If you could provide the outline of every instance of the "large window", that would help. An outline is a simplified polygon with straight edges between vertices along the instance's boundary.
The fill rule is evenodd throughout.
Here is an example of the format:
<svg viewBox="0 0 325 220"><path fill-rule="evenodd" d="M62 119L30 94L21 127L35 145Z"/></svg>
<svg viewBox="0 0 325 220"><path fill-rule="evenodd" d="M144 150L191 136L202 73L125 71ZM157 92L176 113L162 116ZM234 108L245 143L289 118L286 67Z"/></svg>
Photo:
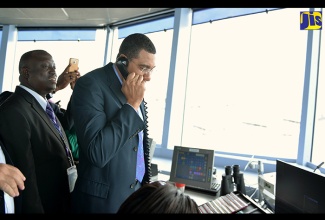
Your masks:
<svg viewBox="0 0 325 220"><path fill-rule="evenodd" d="M249 15L192 26L190 57L184 117L182 145L209 148L219 151L255 155L266 155L272 157L297 158L298 144L306 53L307 31L301 31L299 27L299 12L309 9L284 9L263 13Z"/></svg>
<svg viewBox="0 0 325 220"><path fill-rule="evenodd" d="M156 69L153 74L150 83L147 83L146 86L147 90L145 94L145 100L147 101L149 109L148 110L149 135L158 143L162 143L162 132L164 120L165 108L165 103L167 92L167 87L168 81L170 60L172 43L173 34L173 30L167 30L169 31L164 31L148 34L147 35L155 44L157 50L156 61Z"/></svg>
<svg viewBox="0 0 325 220"><path fill-rule="evenodd" d="M149 136L154 139L158 147L155 152L156 156L171 157L171 151L175 145L213 149L220 153L239 154L297 160L298 151L304 88L307 40L308 31L299 29L300 11L309 11L309 8L287 8L289 9L266 10L249 9L241 11L222 9L218 10L206 9L197 14L193 13L193 24L190 33L189 58L176 55L174 40L179 30L172 28L174 17L165 18L166 24L159 21L155 23L145 22L133 25L119 27L119 39L113 42L111 54L113 63L120 45L125 36L131 33L140 32L151 38L157 48L156 67L150 82L146 84L147 90L145 96L148 106ZM59 76L67 65L70 57L75 57L80 59L79 69L82 75L96 68L103 66L105 57L106 31L97 29L95 40L75 40L17 41L13 78L5 75L5 82L12 83L11 89L19 84L18 77L18 64L20 56L26 51L34 49L45 49L53 55ZM318 164L324 160L325 139L322 133L325 129L325 81L324 68L325 41L323 34L321 52L313 145L312 162ZM56 93L54 97L65 108L72 92L70 87ZM184 80L184 87L176 83L172 94L167 96L172 88L168 88L169 76ZM172 67L185 64L183 58L189 61L186 72L174 71ZM185 91L185 97L171 98L178 90ZM169 128L176 128L178 133L171 132L163 141L163 136ZM172 120L175 107L181 117ZM151 30L157 26L158 30Z"/></svg>

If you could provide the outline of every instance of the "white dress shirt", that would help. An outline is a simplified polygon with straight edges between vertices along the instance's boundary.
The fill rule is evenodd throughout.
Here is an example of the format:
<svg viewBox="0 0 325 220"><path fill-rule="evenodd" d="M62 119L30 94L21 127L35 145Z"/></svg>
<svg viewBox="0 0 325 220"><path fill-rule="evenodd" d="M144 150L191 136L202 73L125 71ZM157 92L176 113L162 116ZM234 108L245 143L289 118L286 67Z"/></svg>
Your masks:
<svg viewBox="0 0 325 220"><path fill-rule="evenodd" d="M4 193L5 210L5 213L14 213L14 198L10 196L5 192ZM4 163L5 164L6 162L3 150L2 149L0 145L0 163Z"/></svg>

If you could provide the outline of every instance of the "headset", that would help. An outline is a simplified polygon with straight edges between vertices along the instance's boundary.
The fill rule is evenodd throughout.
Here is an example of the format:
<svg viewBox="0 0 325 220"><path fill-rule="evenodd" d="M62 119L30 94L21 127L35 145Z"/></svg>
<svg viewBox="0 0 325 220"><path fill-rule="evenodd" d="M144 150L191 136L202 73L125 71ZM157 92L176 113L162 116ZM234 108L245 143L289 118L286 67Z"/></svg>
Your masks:
<svg viewBox="0 0 325 220"><path fill-rule="evenodd" d="M127 58L123 56L120 56L117 60L116 64L119 70L124 78L125 79L126 79L129 73L128 73L127 69L129 62Z"/></svg>

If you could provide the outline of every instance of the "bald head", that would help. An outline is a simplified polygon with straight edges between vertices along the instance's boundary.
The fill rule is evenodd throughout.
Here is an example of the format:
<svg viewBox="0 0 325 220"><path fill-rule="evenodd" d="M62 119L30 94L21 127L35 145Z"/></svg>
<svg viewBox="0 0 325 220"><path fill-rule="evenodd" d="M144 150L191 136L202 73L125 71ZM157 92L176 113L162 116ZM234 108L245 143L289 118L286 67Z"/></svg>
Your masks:
<svg viewBox="0 0 325 220"><path fill-rule="evenodd" d="M27 67L28 67L29 62L34 58L36 57L36 58L40 56L51 56L47 51L43 50L33 50L25 53L21 56L19 63L19 73L21 74L23 73L22 68Z"/></svg>
<svg viewBox="0 0 325 220"><path fill-rule="evenodd" d="M19 63L19 74L20 72L19 80L21 84L33 90L39 94L44 97L49 93L56 89L56 79L57 77L55 69L56 69L54 61L51 55L47 51L43 50L33 50L25 53L21 56Z"/></svg>

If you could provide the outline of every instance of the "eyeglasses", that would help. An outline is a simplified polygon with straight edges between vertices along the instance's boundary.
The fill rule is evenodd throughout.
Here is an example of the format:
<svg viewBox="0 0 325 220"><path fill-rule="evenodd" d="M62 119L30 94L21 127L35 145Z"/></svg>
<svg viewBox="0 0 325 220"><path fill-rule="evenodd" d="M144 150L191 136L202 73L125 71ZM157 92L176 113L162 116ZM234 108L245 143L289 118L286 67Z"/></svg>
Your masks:
<svg viewBox="0 0 325 220"><path fill-rule="evenodd" d="M147 74L152 73L153 72L155 67L151 68L151 69L147 67L140 64L140 65L136 63L132 60L130 61L134 63L138 66L138 67L142 73Z"/></svg>
<svg viewBox="0 0 325 220"><path fill-rule="evenodd" d="M152 68L152 69L145 67L139 67L141 68L140 71L145 74L147 74L152 73L155 67Z"/></svg>

